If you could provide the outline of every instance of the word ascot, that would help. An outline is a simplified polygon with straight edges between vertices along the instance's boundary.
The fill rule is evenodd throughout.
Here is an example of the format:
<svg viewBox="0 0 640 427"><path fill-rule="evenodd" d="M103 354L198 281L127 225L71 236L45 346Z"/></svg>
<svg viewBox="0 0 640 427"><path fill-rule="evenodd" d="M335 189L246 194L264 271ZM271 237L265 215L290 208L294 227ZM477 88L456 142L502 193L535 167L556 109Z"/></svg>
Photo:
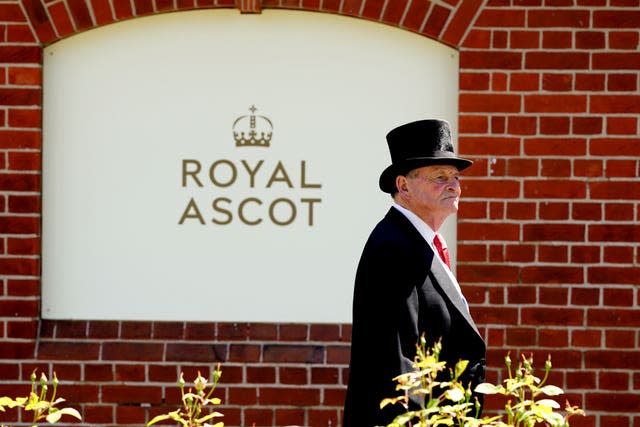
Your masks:
<svg viewBox="0 0 640 427"><path fill-rule="evenodd" d="M227 159L220 159L212 162L205 169L198 159L182 159L181 184L183 188L198 188L211 187L221 189L257 189L262 191L274 189L278 191L300 189L318 190L322 188L322 184L310 182L307 177L307 163L303 159L293 175L281 160L271 166L262 159L252 163L244 159L237 162ZM218 225L227 225L232 223L236 218L245 225L255 226L267 219L278 226L286 226L292 224L299 218L305 218L308 226L314 226L314 209L323 199L316 197L279 197L268 200L264 200L257 194L238 201L228 197L214 197L209 206L213 216L209 219L211 223ZM182 225L188 221L195 221L203 225L207 225L203 210L194 197L190 197L178 223Z"/></svg>

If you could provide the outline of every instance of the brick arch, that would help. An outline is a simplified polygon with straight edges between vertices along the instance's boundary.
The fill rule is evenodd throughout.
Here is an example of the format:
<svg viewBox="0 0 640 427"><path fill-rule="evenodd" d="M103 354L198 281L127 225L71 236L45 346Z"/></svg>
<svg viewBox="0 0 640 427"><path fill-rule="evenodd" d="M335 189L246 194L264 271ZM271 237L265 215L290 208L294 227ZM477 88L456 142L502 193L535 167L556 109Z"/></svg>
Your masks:
<svg viewBox="0 0 640 427"><path fill-rule="evenodd" d="M37 0L19 0L38 42L43 46L86 30L130 19L163 13L214 8L237 8L242 13L259 13L264 9L284 9L323 12L360 18L398 27L429 37L455 47L459 47L482 6L483 0L414 1L410 0L396 0L388 2L384 0L208 0L65 0L59 1Z"/></svg>

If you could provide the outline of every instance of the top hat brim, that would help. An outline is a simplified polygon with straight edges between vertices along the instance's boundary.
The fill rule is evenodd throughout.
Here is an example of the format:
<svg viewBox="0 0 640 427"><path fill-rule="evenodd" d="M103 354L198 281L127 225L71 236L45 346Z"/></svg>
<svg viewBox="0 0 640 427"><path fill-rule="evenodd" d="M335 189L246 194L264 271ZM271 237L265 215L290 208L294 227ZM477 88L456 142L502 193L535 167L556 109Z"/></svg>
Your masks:
<svg viewBox="0 0 640 427"><path fill-rule="evenodd" d="M379 186L382 191L386 193L393 194L396 190L396 177L400 175L404 175L414 169L426 166L435 165L450 165L455 166L460 172L473 164L471 160L455 157L421 157L419 158L407 159L401 162L390 165L383 171L379 179Z"/></svg>

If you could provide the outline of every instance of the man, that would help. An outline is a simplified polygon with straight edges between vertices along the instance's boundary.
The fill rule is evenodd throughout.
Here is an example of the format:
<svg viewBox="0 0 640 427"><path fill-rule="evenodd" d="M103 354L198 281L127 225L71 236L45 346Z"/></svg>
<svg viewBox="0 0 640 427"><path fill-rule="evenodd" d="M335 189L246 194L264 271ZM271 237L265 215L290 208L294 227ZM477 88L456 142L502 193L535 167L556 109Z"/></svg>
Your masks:
<svg viewBox="0 0 640 427"><path fill-rule="evenodd" d="M399 405L388 405L381 411L379 404L383 398L398 396L393 378L411 370L420 335L425 334L429 345L442 338L441 360L452 368L461 359L470 361L466 372L461 379L473 388L484 380L486 346L473 321L456 279L438 251L437 245L444 246L441 241L434 243L438 230L448 216L457 212L460 193L459 173L473 163L469 160L460 158L454 154L449 123L441 120L424 120L406 124L390 131L386 137L393 163L382 172L379 182L381 190L392 195L393 205L371 234L364 248L356 274L354 294L352 340L349 382L346 396L343 427L362 427L385 426L405 410ZM416 409L417 401L410 404Z"/></svg>

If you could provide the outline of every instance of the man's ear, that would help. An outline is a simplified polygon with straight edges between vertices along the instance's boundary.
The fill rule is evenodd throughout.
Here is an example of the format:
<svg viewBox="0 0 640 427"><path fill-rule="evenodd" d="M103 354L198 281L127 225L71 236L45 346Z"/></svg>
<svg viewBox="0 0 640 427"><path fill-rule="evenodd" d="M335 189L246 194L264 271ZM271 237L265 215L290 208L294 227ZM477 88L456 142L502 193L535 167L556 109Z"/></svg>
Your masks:
<svg viewBox="0 0 640 427"><path fill-rule="evenodd" d="M395 184L399 195L405 199L408 195L408 182L406 176L400 175L399 174L396 178Z"/></svg>

